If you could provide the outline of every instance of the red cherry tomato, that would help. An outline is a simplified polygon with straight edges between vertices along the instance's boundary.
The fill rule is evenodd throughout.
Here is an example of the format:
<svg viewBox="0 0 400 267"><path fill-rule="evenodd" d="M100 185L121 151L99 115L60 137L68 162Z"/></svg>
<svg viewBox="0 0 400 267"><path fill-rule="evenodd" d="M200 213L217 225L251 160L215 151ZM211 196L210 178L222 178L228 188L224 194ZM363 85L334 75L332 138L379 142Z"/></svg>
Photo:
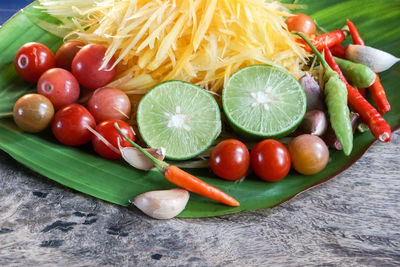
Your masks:
<svg viewBox="0 0 400 267"><path fill-rule="evenodd" d="M56 62L56 66L60 68L67 69L65 70L71 71L71 68L72 62L75 56L80 49L86 45L82 42L77 40L72 40L64 43L61 46L57 51L55 56Z"/></svg>
<svg viewBox="0 0 400 267"><path fill-rule="evenodd" d="M93 90L102 87L112 81L116 74L116 68L111 68L115 61L114 56L103 69L99 70L102 65L104 61L103 59L105 55L107 49L105 46L97 44L89 44L80 49L80 50L75 56L72 62L72 72L79 82L79 83L88 88Z"/></svg>
<svg viewBox="0 0 400 267"><path fill-rule="evenodd" d="M40 76L47 70L55 67L55 57L51 50L46 46L42 44L34 42L29 42L20 47L17 53L14 61L14 65L16 70L20 77L26 81L31 82L37 82Z"/></svg>
<svg viewBox="0 0 400 267"><path fill-rule="evenodd" d="M266 181L273 182L283 179L288 173L290 169L291 163L290 155L288 151L284 145L278 141L271 139L267 139L260 142L252 149L251 154L251 164L253 169L257 176Z"/></svg>
<svg viewBox="0 0 400 267"><path fill-rule="evenodd" d="M288 28L288 31L295 31L302 32L309 35L314 35L316 32L316 26L312 18L307 15L302 13L299 13L286 19L286 23Z"/></svg>
<svg viewBox="0 0 400 267"><path fill-rule="evenodd" d="M126 122L119 120L106 120L96 126L95 130L113 146L118 150L118 139L121 147L130 147L132 146L118 131L113 124L116 122L124 134L128 136L134 142L135 137L134 133L131 127ZM100 138L93 134L92 139L92 144L95 151L100 155L105 158L110 159L117 159L122 158L120 154L115 152L104 143Z"/></svg>
<svg viewBox="0 0 400 267"><path fill-rule="evenodd" d="M79 146L84 144L91 140L92 134L87 128L87 125L93 128L96 126L95 121L93 117L86 108L81 105L77 104L71 104L61 109L55 114L54 119L52 125L52 129L53 133L59 142L66 145L73 146Z"/></svg>
<svg viewBox="0 0 400 267"><path fill-rule="evenodd" d="M59 109L64 106L74 103L78 100L80 92L79 84L75 77L68 71L60 68L52 68L54 69L47 70L40 78L37 85L37 89L38 93L43 95L47 97L52 103L55 109Z"/></svg>
<svg viewBox="0 0 400 267"><path fill-rule="evenodd" d="M93 94L89 100L88 105L88 109L95 118L98 123L110 119L127 120L126 116L130 117L131 104L128 96L122 91L118 89L109 87L105 87L96 90Z"/></svg>
<svg viewBox="0 0 400 267"><path fill-rule="evenodd" d="M233 181L241 178L245 175L248 170L250 163L250 157L249 152L246 146L241 142L237 140L233 139L228 139L221 142L215 147L211 153L209 162L211 170L218 176L224 179Z"/></svg>

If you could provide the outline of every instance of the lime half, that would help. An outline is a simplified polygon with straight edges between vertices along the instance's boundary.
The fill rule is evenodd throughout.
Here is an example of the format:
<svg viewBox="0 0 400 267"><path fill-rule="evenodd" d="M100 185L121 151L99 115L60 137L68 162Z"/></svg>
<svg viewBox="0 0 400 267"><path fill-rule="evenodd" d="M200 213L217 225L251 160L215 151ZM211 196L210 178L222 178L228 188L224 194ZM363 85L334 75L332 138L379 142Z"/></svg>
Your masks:
<svg viewBox="0 0 400 267"><path fill-rule="evenodd" d="M186 82L178 81L167 81L156 86L145 95L140 102L138 107L137 116L138 128L143 139L149 147L156 148L162 147L166 149L166 158L176 160L183 160L191 158L199 154L205 150L215 141L221 130L221 124L220 111L217 103L213 97L206 91L198 86Z"/></svg>
<svg viewBox="0 0 400 267"><path fill-rule="evenodd" d="M233 74L229 79L222 93L222 103L224 111L229 122L233 129L244 136L256 138L279 138L289 133L295 129L301 121L305 114L306 110L306 96L300 84L290 73L283 69L277 67L266 65L253 65L241 69Z"/></svg>

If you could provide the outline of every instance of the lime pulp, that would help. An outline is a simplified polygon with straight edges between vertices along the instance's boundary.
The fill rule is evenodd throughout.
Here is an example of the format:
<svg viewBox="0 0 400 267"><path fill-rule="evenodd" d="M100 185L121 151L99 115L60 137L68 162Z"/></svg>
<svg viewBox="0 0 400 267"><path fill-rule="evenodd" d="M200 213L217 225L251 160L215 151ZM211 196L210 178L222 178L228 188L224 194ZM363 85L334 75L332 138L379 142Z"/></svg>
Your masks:
<svg viewBox="0 0 400 267"><path fill-rule="evenodd" d="M225 114L230 124L235 131L247 137L256 138L279 138L286 135L294 130L299 124L305 115L306 109L306 96L299 82L288 72L282 68L266 65L253 65L241 69L233 74L229 79L222 93L222 103Z"/></svg>
<svg viewBox="0 0 400 267"><path fill-rule="evenodd" d="M198 86L182 81L168 81L157 85L153 88L143 97L138 106L137 117L138 126L141 136L148 146L154 148L166 148L166 159L183 160L193 158L208 148L215 140L221 131L221 124L220 111L217 103L213 97L205 90Z"/></svg>

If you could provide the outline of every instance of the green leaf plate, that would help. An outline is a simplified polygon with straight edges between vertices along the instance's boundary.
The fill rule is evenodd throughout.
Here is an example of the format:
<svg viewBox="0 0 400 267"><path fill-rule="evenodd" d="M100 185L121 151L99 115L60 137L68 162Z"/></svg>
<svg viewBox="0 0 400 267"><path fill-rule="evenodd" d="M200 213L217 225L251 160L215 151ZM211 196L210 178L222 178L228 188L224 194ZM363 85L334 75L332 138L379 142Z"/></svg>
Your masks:
<svg viewBox="0 0 400 267"><path fill-rule="evenodd" d="M121 161L110 161L102 159L93 153L89 146L81 148L72 148L58 144L49 131L38 135L24 133L17 129L12 120L3 118L0 122L0 148L9 154L18 161L41 174L70 188L119 205L128 206L128 200L141 193L151 190L165 189L175 187L164 179L162 175L154 171L145 172L134 169ZM206 217L275 206L314 186L326 181L343 171L360 158L374 141L372 135L368 132L356 135L354 141L354 149L351 155L347 157L341 152L331 150L330 160L326 168L316 175L306 176L291 172L287 178L275 183L267 183L251 176L241 183L229 182L218 179L207 170L195 170L194 174L236 198L241 203L241 207L227 207L192 193L186 209L181 213L179 217ZM352 19L359 28L367 44L374 46L400 57L400 28L398 24L400 16L400 1L374 0L362 1L362 9L359 0L344 1L330 0L318 1L297 1L304 5L305 10L296 10L309 14L321 25L329 31L344 26L346 17ZM23 82L18 78L13 66L13 59L19 47L30 40L47 44L54 52L63 41L38 27L29 18L40 15L31 5L18 13L0 28L0 115L11 112L15 100L23 94L35 90L34 85ZM385 117L393 129L399 128L400 122L400 91L397 87L400 82L400 68L399 64L380 75L393 108Z"/></svg>

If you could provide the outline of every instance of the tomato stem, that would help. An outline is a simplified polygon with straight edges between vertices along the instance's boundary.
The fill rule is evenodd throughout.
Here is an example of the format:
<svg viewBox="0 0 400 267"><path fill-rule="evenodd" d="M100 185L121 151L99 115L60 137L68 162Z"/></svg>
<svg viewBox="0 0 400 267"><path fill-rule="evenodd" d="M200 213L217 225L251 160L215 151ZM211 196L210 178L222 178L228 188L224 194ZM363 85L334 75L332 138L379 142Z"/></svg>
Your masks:
<svg viewBox="0 0 400 267"><path fill-rule="evenodd" d="M157 159L144 149L140 146L134 142L123 133L119 127L117 123L114 123L115 128L116 128L121 135L134 147L140 151L142 153L150 160L152 161L152 162L159 171L163 173L168 169L169 165L169 164L161 160L159 160Z"/></svg>

